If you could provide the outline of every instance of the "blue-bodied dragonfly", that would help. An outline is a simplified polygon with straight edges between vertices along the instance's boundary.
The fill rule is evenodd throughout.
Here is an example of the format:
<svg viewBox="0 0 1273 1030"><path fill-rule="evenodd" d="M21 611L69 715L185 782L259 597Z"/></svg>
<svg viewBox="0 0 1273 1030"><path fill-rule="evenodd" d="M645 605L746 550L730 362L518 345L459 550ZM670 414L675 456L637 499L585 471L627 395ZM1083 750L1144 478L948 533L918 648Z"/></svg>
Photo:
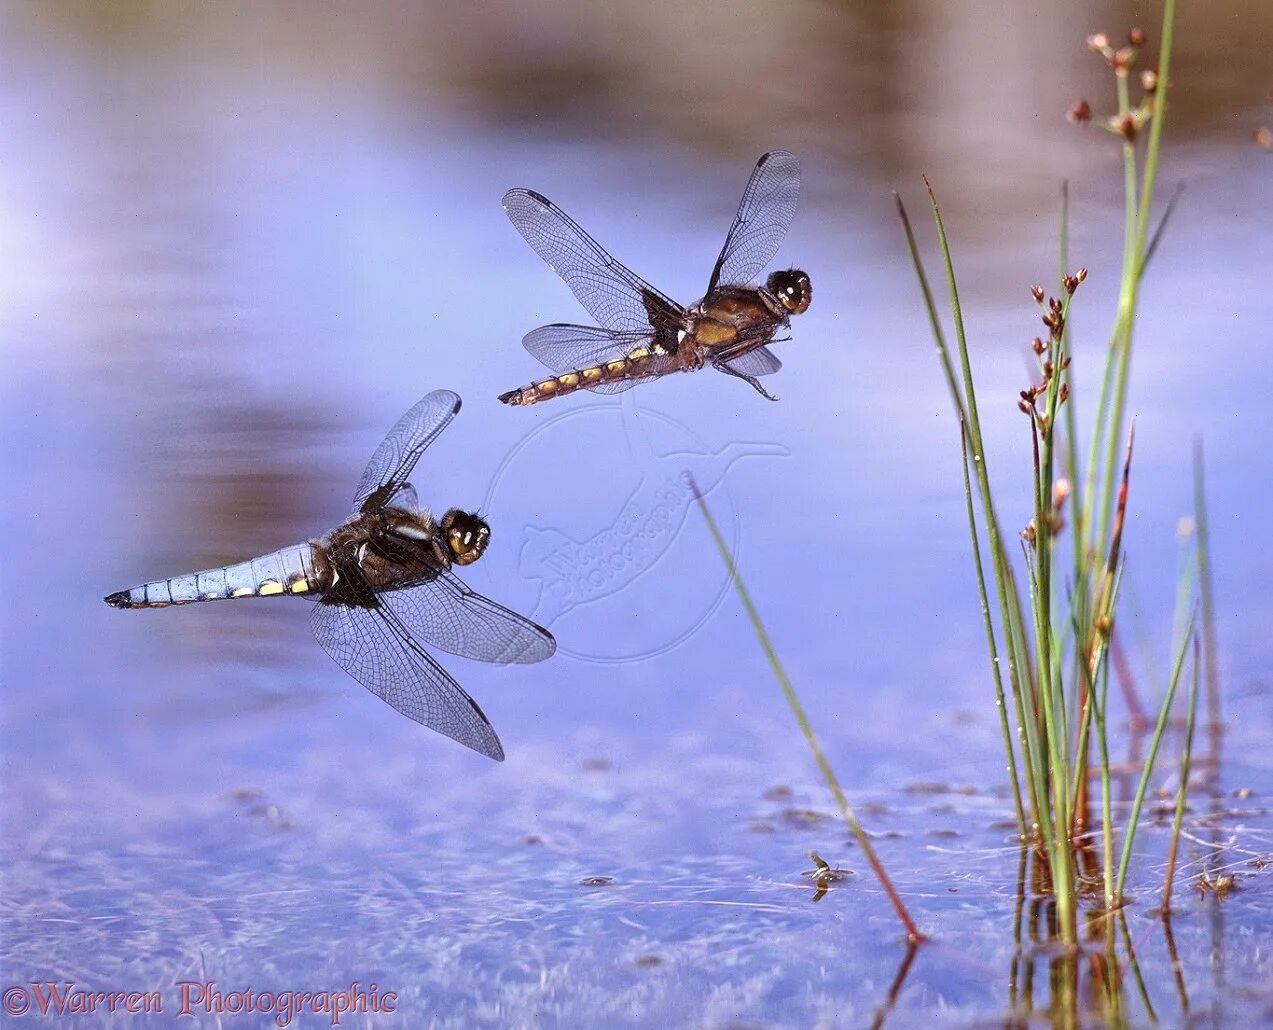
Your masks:
<svg viewBox="0 0 1273 1030"><path fill-rule="evenodd" d="M428 394L399 420L375 452L362 477L349 519L324 536L237 564L152 581L107 595L106 602L121 609L157 608L218 599L283 595L316 599L309 622L319 643L351 676L402 714L498 761L505 757L501 743L481 708L421 645L425 643L451 654L494 663L536 663L552 656L556 642L546 629L469 589L452 570L479 560L490 541L490 526L476 514L452 507L439 518L421 507L409 478L419 458L458 413L462 400L452 391L440 390Z"/></svg>

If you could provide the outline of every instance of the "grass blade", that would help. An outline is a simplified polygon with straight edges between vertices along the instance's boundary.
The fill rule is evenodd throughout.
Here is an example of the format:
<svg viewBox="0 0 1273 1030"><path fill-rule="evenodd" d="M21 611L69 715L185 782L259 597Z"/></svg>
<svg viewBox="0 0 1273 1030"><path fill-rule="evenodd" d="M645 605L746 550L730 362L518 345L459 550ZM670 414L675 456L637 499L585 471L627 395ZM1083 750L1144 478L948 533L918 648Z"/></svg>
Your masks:
<svg viewBox="0 0 1273 1030"><path fill-rule="evenodd" d="M695 481L689 476L691 489L724 562L754 631L815 759L835 799L843 817L868 860L905 929L908 941L918 943L928 939L917 928L878 857L868 837L858 821L826 757L803 708L770 640L757 611L742 581L726 543Z"/></svg>

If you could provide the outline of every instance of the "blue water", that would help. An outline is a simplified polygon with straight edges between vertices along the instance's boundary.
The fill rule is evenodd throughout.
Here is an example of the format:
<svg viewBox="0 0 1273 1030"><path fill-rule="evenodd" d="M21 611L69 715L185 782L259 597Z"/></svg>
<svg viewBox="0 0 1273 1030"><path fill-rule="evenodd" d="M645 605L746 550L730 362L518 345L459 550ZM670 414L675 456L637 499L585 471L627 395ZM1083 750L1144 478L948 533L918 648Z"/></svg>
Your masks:
<svg viewBox="0 0 1273 1030"><path fill-rule="evenodd" d="M1080 41L1095 25L1031 4L993 24L934 5L851 15L818 5L735 14L760 31L726 31L710 7L649 12L380 10L369 19L289 8L12 5L0 17L0 469L8 486L0 524L2 986L70 980L89 990L160 990L169 1015L182 980L270 990L338 990L356 981L399 993L397 1011L368 1025L865 1025L877 1017L907 954L889 907L835 813L681 478L695 471L838 773L921 924L936 938L907 968L889 1017L901 1024L995 1022L1009 1009L1017 863L964 528L957 439L889 193L901 189L929 244L920 172L941 191L964 285L992 469L1001 480L1009 526L1028 520L1025 422L1014 410L1035 318L1027 287L1054 274L1055 191L1071 179L1074 260L1092 271L1076 302L1078 400L1089 412L1118 275L1120 168L1113 139L1060 118L1075 93L1106 104L1107 81ZM1249 137L1273 113L1263 100L1273 19L1259 13L1240 32L1200 14L1183 42L1162 181L1188 186L1146 282L1134 371L1137 454L1127 543L1130 657L1165 675L1179 518L1190 511L1189 446L1205 437L1228 733L1217 796L1198 799L1174 929L1192 1009L1221 1024L1267 1018L1273 914L1263 860L1273 855L1269 699L1268 417L1270 294L1269 158ZM100 597L141 580L240 559L324 532L344 517L365 459L400 413L437 386L457 390L466 406L414 476L427 504L482 507L495 535L470 584L551 626L561 650L551 663L508 669L443 658L492 719L509 756L498 766L396 715L338 670L308 636L305 602L284 599L121 614ZM708 370L607 399L584 396L520 410L494 400L540 371L516 341L534 325L586 316L506 222L498 198L512 184L542 190L670 296L698 297L752 162L777 145L803 157L803 204L777 262L809 269L816 293L768 383L779 404ZM1184 1021L1160 922L1150 913L1167 831L1148 827L1130 926L1156 1015ZM1214 838L1240 886L1222 903L1190 891ZM810 849L854 874L812 905ZM1046 953L1036 959L1034 1007L1047 1007ZM1173 789L1174 740L1154 785ZM1132 1022L1149 1011L1129 986Z"/></svg>

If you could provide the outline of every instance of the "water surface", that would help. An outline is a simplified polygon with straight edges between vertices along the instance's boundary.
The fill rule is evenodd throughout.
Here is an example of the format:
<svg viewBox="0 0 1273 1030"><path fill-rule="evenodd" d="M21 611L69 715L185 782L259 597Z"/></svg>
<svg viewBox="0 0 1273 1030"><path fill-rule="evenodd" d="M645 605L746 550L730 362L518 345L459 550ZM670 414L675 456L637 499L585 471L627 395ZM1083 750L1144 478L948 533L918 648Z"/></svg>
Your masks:
<svg viewBox="0 0 1273 1030"><path fill-rule="evenodd" d="M1049 952L1017 926L1017 859L964 530L957 439L893 213L894 187L922 214L922 171L946 202L986 403L988 459L1008 490L1007 523L1028 519L1023 422L1014 410L1035 318L1027 287L1052 275L1057 185L1072 180L1074 260L1092 270L1075 315L1079 403L1090 402L1117 283L1120 169L1112 139L1062 121L1075 95L1108 107L1109 82L1081 43L1084 32L1156 19L1156 7L949 9L941 4L685 6L617 12L570 4L518 15L490 8L318 14L290 6L10 5L0 23L0 321L4 547L0 617L3 670L3 985L66 979L95 990L157 990L211 978L227 988L332 990L372 982L399 993L398 1013L373 1025L835 1025L998 1022L1012 1006L1046 1008ZM1166 670L1178 518L1190 509L1189 445L1206 438L1228 737L1214 795L1196 798L1181 883L1218 864L1240 876L1226 902L1182 888L1173 930L1190 1011L1227 1026L1269 1017L1270 910L1269 719L1268 463L1269 157L1249 142L1262 121L1273 17L1253 3L1239 17L1186 11L1162 181L1189 185L1146 284L1132 394L1139 446L1128 540L1133 650ZM121 614L99 598L137 581L238 559L321 533L344 517L362 464L399 413L437 386L458 390L466 406L415 476L429 504L483 506L496 533L472 585L549 623L562 652L542 667L503 669L446 659L501 732L509 759L497 766L399 717L342 674L309 639L304 603L281 600ZM673 297L699 295L748 171L760 152L781 145L804 160L803 205L778 261L809 268L817 291L764 401L742 384L705 373L606 398L507 410L493 398L538 372L517 341L530 327L583 313L505 221L497 199L512 184L541 189ZM894 918L823 789L679 475L692 467L708 495L829 755L920 923L936 939L909 964ZM1167 830L1158 817L1147 826L1129 923L1147 992L1125 987L1131 1021L1186 1019L1162 924L1152 914ZM853 873L814 905L810 849ZM1173 789L1174 741L1154 785Z"/></svg>

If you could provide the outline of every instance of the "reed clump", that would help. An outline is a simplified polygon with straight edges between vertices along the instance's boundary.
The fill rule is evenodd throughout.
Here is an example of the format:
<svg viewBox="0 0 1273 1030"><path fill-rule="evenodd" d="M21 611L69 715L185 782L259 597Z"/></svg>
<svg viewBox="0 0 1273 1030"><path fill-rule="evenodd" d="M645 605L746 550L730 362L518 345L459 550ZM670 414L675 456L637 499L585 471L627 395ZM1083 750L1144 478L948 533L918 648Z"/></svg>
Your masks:
<svg viewBox="0 0 1273 1030"><path fill-rule="evenodd" d="M1113 72L1115 109L1103 119L1082 99L1068 113L1073 122L1099 124L1116 138L1123 156L1124 208L1118 302L1105 349L1105 365L1085 444L1078 431L1069 321L1088 271L1069 262L1067 193L1062 191L1056 285L1030 288L1042 329L1030 342L1034 375L1014 400L1025 420L1022 448L1031 468L1032 516L1024 527L1004 527L999 520L951 248L936 195L926 179L955 336L952 349L901 197L897 206L957 419L970 539L993 686L1019 834L1035 855L1034 888L1052 895L1058 937L1072 946L1079 941L1079 893L1096 893L1109 917L1127 902L1126 881L1143 802L1185 668L1194 653L1189 726L1198 701L1197 663L1215 661L1194 651L1201 544L1182 565L1170 671L1131 805L1120 823L1111 798L1110 713L1111 653L1117 642L1120 592L1124 573L1123 535L1131 494L1135 431L1126 413L1142 279L1176 201L1172 197L1152 234L1150 229L1170 82L1175 0L1166 0L1156 64L1147 66L1148 33L1133 28L1122 43L1097 33L1086 42ZM1190 762L1186 752L1178 811L1183 811ZM1196 520L1206 526L1199 484ZM1203 634L1201 652L1214 647L1209 634Z"/></svg>

